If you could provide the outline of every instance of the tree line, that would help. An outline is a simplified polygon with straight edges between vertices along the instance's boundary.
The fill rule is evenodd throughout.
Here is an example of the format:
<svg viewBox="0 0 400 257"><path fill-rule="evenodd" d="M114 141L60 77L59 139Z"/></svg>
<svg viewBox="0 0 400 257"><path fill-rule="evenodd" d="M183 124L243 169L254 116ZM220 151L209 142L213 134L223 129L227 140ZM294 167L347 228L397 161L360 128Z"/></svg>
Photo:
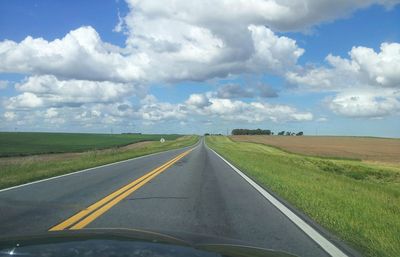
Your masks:
<svg viewBox="0 0 400 257"><path fill-rule="evenodd" d="M231 135L275 135L273 134L275 133L268 129L261 129L257 128L259 129L233 129L231 133L233 134ZM294 136L294 135L298 136L302 136L304 133L301 131L296 133L288 131L281 131L276 134L279 135Z"/></svg>

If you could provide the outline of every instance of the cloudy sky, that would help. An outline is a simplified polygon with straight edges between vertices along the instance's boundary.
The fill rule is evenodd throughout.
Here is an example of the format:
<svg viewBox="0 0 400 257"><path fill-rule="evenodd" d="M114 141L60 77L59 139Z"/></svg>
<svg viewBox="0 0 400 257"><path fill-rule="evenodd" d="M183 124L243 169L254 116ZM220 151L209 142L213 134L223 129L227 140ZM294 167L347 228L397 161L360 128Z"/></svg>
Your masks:
<svg viewBox="0 0 400 257"><path fill-rule="evenodd" d="M362 135L400 137L400 5L398 0L298 0L199 0L55 1L51 0L35 1L4 0L0 2L0 131L128 132L135 131L150 133L223 133L234 128L261 128L277 130L303 131L308 134Z"/></svg>

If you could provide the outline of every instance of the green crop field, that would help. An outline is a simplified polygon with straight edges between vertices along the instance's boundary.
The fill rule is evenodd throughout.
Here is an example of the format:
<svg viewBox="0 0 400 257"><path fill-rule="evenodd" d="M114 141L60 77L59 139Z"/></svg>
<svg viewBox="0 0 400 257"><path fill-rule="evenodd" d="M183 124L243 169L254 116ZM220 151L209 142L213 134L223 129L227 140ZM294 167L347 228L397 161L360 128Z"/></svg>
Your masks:
<svg viewBox="0 0 400 257"><path fill-rule="evenodd" d="M159 141L162 137L168 140L174 140L181 136L176 134L168 135L146 134L96 134L74 133L45 133L23 132L0 132L0 157L11 156L18 156L38 154L49 153L79 152L91 150L122 146L143 141Z"/></svg>
<svg viewBox="0 0 400 257"><path fill-rule="evenodd" d="M131 148L112 148L104 150L98 150L86 151L81 153L71 154L64 153L48 155L39 155L19 157L8 157L0 158L0 189L38 180L68 173L88 168L141 156L164 151L193 145L199 140L199 136L183 136L173 140L168 140L163 143L156 141L150 142L146 144L139 144L135 147Z"/></svg>
<svg viewBox="0 0 400 257"><path fill-rule="evenodd" d="M235 142L226 137L207 137L206 141L208 145L260 184L276 193L320 224L357 249L366 256L399 256L400 250L400 167L364 163L360 161L340 160L304 156L288 153L272 147L256 143L240 142Z"/></svg>

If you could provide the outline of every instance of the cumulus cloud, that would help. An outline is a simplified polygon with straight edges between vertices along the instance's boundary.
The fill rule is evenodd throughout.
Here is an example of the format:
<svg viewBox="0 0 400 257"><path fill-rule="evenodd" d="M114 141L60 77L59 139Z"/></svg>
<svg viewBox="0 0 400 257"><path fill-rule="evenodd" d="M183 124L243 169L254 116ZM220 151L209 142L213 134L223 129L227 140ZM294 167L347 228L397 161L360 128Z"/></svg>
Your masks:
<svg viewBox="0 0 400 257"><path fill-rule="evenodd" d="M340 93L328 102L329 108L338 114L349 117L361 117L376 118L386 116L393 114L398 114L400 111L400 91L366 92L344 92Z"/></svg>
<svg viewBox="0 0 400 257"><path fill-rule="evenodd" d="M203 108L211 104L211 103L208 98L205 94L191 94L188 99L187 99L185 103L189 106L197 108Z"/></svg>
<svg viewBox="0 0 400 257"><path fill-rule="evenodd" d="M349 58L344 58L330 54L326 58L329 67L302 68L300 71L290 72L286 73L286 79L293 84L299 85L301 89L316 91L328 91L338 93L335 97L331 99L328 107L337 114L352 117L381 117L398 113L400 80L400 43L382 43L379 52L375 52L373 49L359 46L353 47L349 53Z"/></svg>
<svg viewBox="0 0 400 257"><path fill-rule="evenodd" d="M366 7L372 4L379 4L389 7L399 2L392 0L380 0L322 1L304 0L295 2L278 0L224 1L198 0L194 1L176 0L169 0L160 5L159 1L127 0L130 11L125 17L120 18L114 30L121 32L123 28L127 38L125 47L121 48L103 41L95 29L89 26L81 27L71 31L62 38L51 41L41 38L33 38L29 36L20 42L8 40L0 42L0 72L15 72L36 75L53 75L61 79L67 79L145 83L151 81L172 82L186 80L206 80L217 77L224 77L230 74L251 73L267 73L280 74L290 71L305 51L297 46L296 41L287 37L277 35L274 31L290 31L307 28L321 22L343 16L356 9ZM380 81L384 84L392 82Z"/></svg>
<svg viewBox="0 0 400 257"><path fill-rule="evenodd" d="M19 43L8 40L0 42L0 71L26 73L36 75L53 75L61 79L67 79L145 83L151 81L172 82L186 80L206 80L217 77L224 77L230 74L253 73L265 73L282 74L293 69L304 50L298 47L295 40L275 34L273 30L296 30L339 17L350 11L376 3L388 6L395 5L397 1L372 0L364 1L355 0L349 1L316 1L306 0L294 2L277 0L227 1L198 0L194 1L175 0L166 1L161 4L157 1L127 0L131 12L119 20L115 30L120 31L125 27L127 38L125 47L121 48L102 41L95 29L89 26L81 27L66 34L63 38L50 41L40 38L27 37Z"/></svg>
<svg viewBox="0 0 400 257"><path fill-rule="evenodd" d="M245 72L259 72L281 73L294 64L304 51L296 45L295 41L286 37L276 35L269 29L263 26L250 25L236 32L232 37L242 37L242 42L235 40L239 38L222 39L224 35L214 34L207 28L186 24L182 25L181 30L172 23L176 21L167 21L172 24L157 28L159 24L155 21L142 21L135 26L133 39L126 41L130 44L123 49L103 42L97 32L91 27L82 27L70 32L63 38L48 42L44 39L28 37L19 43L7 40L0 43L0 72L9 72L39 75L50 74L62 79L71 79L120 82L135 82L146 83L153 81L172 82L186 80L206 80L216 77L224 77L230 74L237 74Z"/></svg>
<svg viewBox="0 0 400 257"><path fill-rule="evenodd" d="M17 115L16 114L15 112L5 112L3 116L4 116L4 117L7 121L11 121L15 119Z"/></svg>
<svg viewBox="0 0 400 257"><path fill-rule="evenodd" d="M400 88L400 43L383 43L380 48L380 52L376 53L373 49L365 47L354 47L350 52L351 61L342 59L338 57L328 56L328 60L336 67L342 65L352 71L356 70L361 79L365 79L366 83L373 84L383 87L395 87Z"/></svg>
<svg viewBox="0 0 400 257"><path fill-rule="evenodd" d="M41 76L34 76L30 77L25 81L15 85L16 89L22 93L12 97L6 101L5 106L8 109L15 109L34 108L50 106L54 107L61 106L79 106L86 103L107 103L119 101L128 95L132 94L133 86L127 84L110 82L106 81L100 82L96 81L76 80L59 80L55 77L51 75L45 75Z"/></svg>
<svg viewBox="0 0 400 257"><path fill-rule="evenodd" d="M280 122L295 121L309 121L313 119L312 113L308 112L301 112L294 108L287 105L279 105L281 104L274 105L263 102L252 102L248 103L240 100L225 99L212 97L212 94L195 94L190 96L188 101L186 101L187 109L194 110L196 114L209 117L211 116L219 119L233 121L244 121L254 123L266 121ZM207 99L207 105L196 105L197 102L189 101L191 99L200 99L200 95L203 99Z"/></svg>
<svg viewBox="0 0 400 257"><path fill-rule="evenodd" d="M94 27L84 26L68 32L64 37L53 40L28 36L20 42L8 40L0 41L0 72L28 74L28 78L15 86L19 94L3 101L5 119L14 119L20 110L22 116L18 119L28 122L40 117L61 124L66 121L78 124L117 123L128 119L138 119L149 122L177 119L183 121L191 115L212 116L222 119L252 122L271 121L279 122L313 120L312 114L284 104L267 104L262 98L275 97L278 93L268 85L225 86L213 93L192 95L183 103L160 102L152 96L145 97L137 107L126 98L136 94L152 82L171 83L190 80L203 81L240 74L272 74L286 77L290 83L306 85L313 89L337 91L338 86L344 88L364 84L385 88L397 88L399 84L399 44L382 44L380 53L364 47L353 47L349 59L329 55L326 60L331 67L304 68L297 64L304 52L293 39L277 34L277 32L305 30L315 25L348 15L354 10L376 4L389 8L399 2L395 0L352 0L348 1L312 0L293 1L275 0L245 0L225 1L197 0L193 1L169 0L163 2L147 0L127 0L130 11L125 17L120 17L114 31L123 33L127 36L124 48L103 41ZM387 95L383 104L381 98L362 96L359 101L373 103L374 108L391 110L395 109L394 100ZM332 100L330 108L341 115L348 105L344 104L350 98L343 94ZM239 98L258 98L251 102L240 101Z"/></svg>
<svg viewBox="0 0 400 257"><path fill-rule="evenodd" d="M166 102L160 102L152 95L150 95L141 101L142 105L136 112L136 116L141 119L148 122L154 122L170 120L174 120L178 119L178 120L186 118L186 114L187 114L185 106L182 104L173 104Z"/></svg>
<svg viewBox="0 0 400 257"><path fill-rule="evenodd" d="M400 88L400 43L382 43L380 47L380 52L375 52L373 49L361 46L353 47L349 53L349 58L343 58L330 54L325 58L330 67L320 67L289 72L286 75L287 80L292 83L307 86L311 89L322 90L335 90L357 86L375 86L383 88Z"/></svg>
<svg viewBox="0 0 400 257"><path fill-rule="evenodd" d="M42 38L33 38L29 36L22 41L18 43L8 40L0 42L0 72L14 72L43 75L44 74L50 74L62 78L100 81L105 80L123 82L141 79L144 75L143 70L147 62L145 55L139 54L126 56L122 54L122 50L117 47L102 41L99 35L91 26L79 28L70 32L63 39L56 39L50 42Z"/></svg>
<svg viewBox="0 0 400 257"><path fill-rule="evenodd" d="M3 116L10 124L32 128L37 128L41 129L46 128L50 128L65 127L78 129L85 128L91 128L91 131L108 129L112 126L128 127L134 123L135 115L135 110L130 104L126 102L120 103L93 103L81 105L80 108L68 106L47 107L35 108L28 108L6 111ZM122 111L117 108L121 105L130 105Z"/></svg>
<svg viewBox="0 0 400 257"><path fill-rule="evenodd" d="M150 19L169 19L174 16L176 20L191 24L198 24L204 27L216 27L220 24L227 27L230 26L235 28L244 24L266 25L278 31L290 31L303 30L311 26L338 18L344 17L357 9L364 8L374 4L379 4L389 8L400 2L397 0L346 0L348 1L312 0L289 1L281 0L234 0L230 1L198 0L191 1L179 0L172 0L164 1L161 6L157 0L128 0L131 9L135 9L141 16Z"/></svg>

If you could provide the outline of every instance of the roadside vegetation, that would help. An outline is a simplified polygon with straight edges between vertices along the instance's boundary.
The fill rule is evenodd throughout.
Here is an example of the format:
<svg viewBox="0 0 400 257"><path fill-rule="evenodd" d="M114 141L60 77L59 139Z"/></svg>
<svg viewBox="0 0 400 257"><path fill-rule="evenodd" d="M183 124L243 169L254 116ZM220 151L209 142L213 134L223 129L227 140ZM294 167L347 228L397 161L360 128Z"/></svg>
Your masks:
<svg viewBox="0 0 400 257"><path fill-rule="evenodd" d="M194 145L198 140L199 136L183 136L173 140L168 140L163 143L158 141L150 142L144 142L122 147L115 147L110 149L100 150L95 150L79 153L71 153L55 154L39 155L20 157L8 157L0 158L0 189L9 187L42 179L60 175L88 168L128 159L149 154Z"/></svg>
<svg viewBox="0 0 400 257"><path fill-rule="evenodd" d="M263 129L257 128L259 129L233 129L231 133L233 135L275 135L273 134L275 133L268 129ZM296 136L302 136L304 133L301 131L296 133L288 131L281 131L277 133L277 135Z"/></svg>
<svg viewBox="0 0 400 257"><path fill-rule="evenodd" d="M174 140L182 135L169 135L145 134L100 134L78 133L64 133L22 132L0 132L0 157L9 156L19 156L36 154L53 153L78 152L121 146L143 141L158 141L162 138L169 140Z"/></svg>
<svg viewBox="0 0 400 257"><path fill-rule="evenodd" d="M367 256L398 256L400 252L400 165L383 165L364 163L360 161L332 159L304 156L288 153L275 148L260 144L244 142L236 142L226 137L206 137L207 144L260 184L274 192L342 239Z"/></svg>

